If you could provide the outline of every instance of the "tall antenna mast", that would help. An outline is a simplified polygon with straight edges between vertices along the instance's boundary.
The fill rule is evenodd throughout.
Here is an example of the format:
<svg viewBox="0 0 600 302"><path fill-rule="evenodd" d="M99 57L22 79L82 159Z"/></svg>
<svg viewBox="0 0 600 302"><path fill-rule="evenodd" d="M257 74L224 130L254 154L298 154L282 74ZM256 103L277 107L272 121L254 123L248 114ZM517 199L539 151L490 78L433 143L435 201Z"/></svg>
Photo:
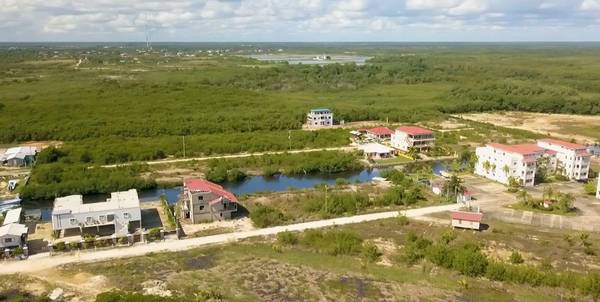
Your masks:
<svg viewBox="0 0 600 302"><path fill-rule="evenodd" d="M145 23L144 27L145 33L145 37L146 45L147 49L152 49L151 44L151 33L148 27L148 13L146 13L145 16Z"/></svg>

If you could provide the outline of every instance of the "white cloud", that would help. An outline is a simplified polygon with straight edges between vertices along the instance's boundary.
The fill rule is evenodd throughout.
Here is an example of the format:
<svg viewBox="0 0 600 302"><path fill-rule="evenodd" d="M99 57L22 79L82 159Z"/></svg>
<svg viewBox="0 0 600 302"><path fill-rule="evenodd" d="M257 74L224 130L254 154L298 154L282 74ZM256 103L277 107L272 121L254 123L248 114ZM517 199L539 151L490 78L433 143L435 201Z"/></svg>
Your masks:
<svg viewBox="0 0 600 302"><path fill-rule="evenodd" d="M568 31L583 28L595 30L599 18L600 0L173 0L169 1L147 0L0 0L0 40L10 41L27 37L42 40L104 39L131 40L142 40L145 27L150 27L157 39L175 40L204 39L244 40L258 38L268 40L284 40L297 36L306 39L325 37L336 39L347 37L354 39L371 38L374 32L385 38L402 37L398 32L408 30L416 34L436 29L441 33L436 36L446 39L451 33L460 38L464 31L499 30L516 35L525 29L536 30L563 28Z"/></svg>

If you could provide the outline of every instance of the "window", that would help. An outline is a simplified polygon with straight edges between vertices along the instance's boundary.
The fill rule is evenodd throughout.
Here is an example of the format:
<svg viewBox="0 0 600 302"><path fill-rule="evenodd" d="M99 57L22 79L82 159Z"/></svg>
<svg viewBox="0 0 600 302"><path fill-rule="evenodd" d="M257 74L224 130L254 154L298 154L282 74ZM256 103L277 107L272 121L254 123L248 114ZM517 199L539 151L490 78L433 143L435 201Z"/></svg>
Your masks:
<svg viewBox="0 0 600 302"><path fill-rule="evenodd" d="M131 218L131 217L130 213L123 213L123 218L127 220Z"/></svg>
<svg viewBox="0 0 600 302"><path fill-rule="evenodd" d="M75 218L71 218L70 220L70 224L73 225L77 225L78 223L78 222Z"/></svg>
<svg viewBox="0 0 600 302"><path fill-rule="evenodd" d="M203 199L203 195L199 195L198 198L199 201L202 201Z"/></svg>
<svg viewBox="0 0 600 302"><path fill-rule="evenodd" d="M109 222L113 222L115 217L114 214L108 214L107 217L107 221Z"/></svg>
<svg viewBox="0 0 600 302"><path fill-rule="evenodd" d="M86 217L86 223L89 224L93 224L93 218L91 216L87 216L89 217Z"/></svg>
<svg viewBox="0 0 600 302"><path fill-rule="evenodd" d="M12 243L12 238L5 238L4 241L6 243Z"/></svg>
<svg viewBox="0 0 600 302"><path fill-rule="evenodd" d="M105 223L106 221L106 216L104 215L100 215L99 218L100 222Z"/></svg>
<svg viewBox="0 0 600 302"><path fill-rule="evenodd" d="M201 210L205 209L204 208L204 206L202 205L198 208Z"/></svg>

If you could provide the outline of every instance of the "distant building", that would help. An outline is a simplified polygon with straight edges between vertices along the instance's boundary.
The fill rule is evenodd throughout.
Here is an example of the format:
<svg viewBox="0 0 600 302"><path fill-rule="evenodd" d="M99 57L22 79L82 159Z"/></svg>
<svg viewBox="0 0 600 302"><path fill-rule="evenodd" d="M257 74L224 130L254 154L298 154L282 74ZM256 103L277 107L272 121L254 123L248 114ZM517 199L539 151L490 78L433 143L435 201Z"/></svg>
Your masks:
<svg viewBox="0 0 600 302"><path fill-rule="evenodd" d="M431 130L420 127L414 126L403 126L396 129L394 133L391 136L391 145L394 147L407 152L410 148L414 148L420 151L430 149L433 147L435 140L434 134Z"/></svg>
<svg viewBox="0 0 600 302"><path fill-rule="evenodd" d="M369 144L360 145L358 148L362 150L365 157L371 159L379 159L388 158L392 156L394 150L393 149L378 143L367 143Z"/></svg>
<svg viewBox="0 0 600 302"><path fill-rule="evenodd" d="M52 222L53 230L58 231L77 228L81 231L85 228L93 227L97 227L114 225L115 234L124 235L128 234L130 225L141 227L142 219L139 198L136 190L132 189L127 191L111 193L111 197L104 202L90 203L83 203L83 199L82 195L72 195L55 199L54 206L52 213Z"/></svg>
<svg viewBox="0 0 600 302"><path fill-rule="evenodd" d="M556 165L552 168L572 180L587 180L588 177L591 159L591 154L587 151L587 147L583 145L552 139L543 139L538 141L538 146L542 147L542 148L556 152Z"/></svg>
<svg viewBox="0 0 600 302"><path fill-rule="evenodd" d="M533 186L536 172L538 158L544 155L545 151L544 149L534 144L507 145L490 143L484 147L480 147L476 149L476 153L478 161L475 167L475 174L497 181L504 184L508 185L511 177L518 181L524 186Z"/></svg>
<svg viewBox="0 0 600 302"><path fill-rule="evenodd" d="M5 153L0 156L0 163L10 166L15 167L25 166L30 165L34 162L37 151L36 147L23 146L25 147L15 147L7 149Z"/></svg>
<svg viewBox="0 0 600 302"><path fill-rule="evenodd" d="M237 206L238 200L233 193L227 191L220 185L201 179L187 179L184 183L183 217L190 220L193 224L218 220L230 219L233 213L237 211Z"/></svg>
<svg viewBox="0 0 600 302"><path fill-rule="evenodd" d="M333 118L333 113L331 110L322 108L324 109L312 109L307 115L307 119L306 123L309 128L314 128L329 127L333 126L334 119Z"/></svg>
<svg viewBox="0 0 600 302"><path fill-rule="evenodd" d="M22 208L15 208L17 209L12 209L6 212L2 226L0 228L0 248L4 249L8 248L12 248L21 247L25 246L27 241L28 227L21 223L21 218Z"/></svg>
<svg viewBox="0 0 600 302"><path fill-rule="evenodd" d="M476 230L480 230L481 221L483 217L482 213L475 212L457 211L452 211L451 214L452 222L452 226L456 228L463 228Z"/></svg>
<svg viewBox="0 0 600 302"><path fill-rule="evenodd" d="M596 156L600 156L600 143L596 143L594 144L589 144L585 147L587 147L587 151L592 155Z"/></svg>
<svg viewBox="0 0 600 302"><path fill-rule="evenodd" d="M375 128L367 129L366 132L366 136L374 140L387 140L391 139L391 135L395 132L390 129L386 127L377 127Z"/></svg>

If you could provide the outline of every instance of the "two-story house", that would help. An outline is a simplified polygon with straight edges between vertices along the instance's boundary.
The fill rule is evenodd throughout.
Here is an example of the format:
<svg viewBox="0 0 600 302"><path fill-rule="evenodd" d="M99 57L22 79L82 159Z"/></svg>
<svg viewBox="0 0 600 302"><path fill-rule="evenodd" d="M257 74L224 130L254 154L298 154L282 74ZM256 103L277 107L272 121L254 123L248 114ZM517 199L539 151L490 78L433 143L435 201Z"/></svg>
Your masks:
<svg viewBox="0 0 600 302"><path fill-rule="evenodd" d="M399 149L403 151L407 151L412 148L416 149L420 151L431 149L434 145L435 139L433 131L421 127L415 126L402 126L397 128L391 136L391 145L395 148Z"/></svg>
<svg viewBox="0 0 600 302"><path fill-rule="evenodd" d="M237 206L238 200L233 193L226 191L222 186L203 179L188 179L184 181L184 195L182 211L184 219L189 219L193 223L198 223L219 220L230 219L233 213L237 211Z"/></svg>
<svg viewBox="0 0 600 302"><path fill-rule="evenodd" d="M141 227L142 218L138 195L135 189L121 192L113 192L110 197L104 202L88 203L84 203L82 195L72 195L55 199L54 206L52 212L52 225L54 231L60 231L77 228L81 231L85 228L93 227L98 228L104 226L114 225L114 233L120 235L126 235L129 231L129 227Z"/></svg>

